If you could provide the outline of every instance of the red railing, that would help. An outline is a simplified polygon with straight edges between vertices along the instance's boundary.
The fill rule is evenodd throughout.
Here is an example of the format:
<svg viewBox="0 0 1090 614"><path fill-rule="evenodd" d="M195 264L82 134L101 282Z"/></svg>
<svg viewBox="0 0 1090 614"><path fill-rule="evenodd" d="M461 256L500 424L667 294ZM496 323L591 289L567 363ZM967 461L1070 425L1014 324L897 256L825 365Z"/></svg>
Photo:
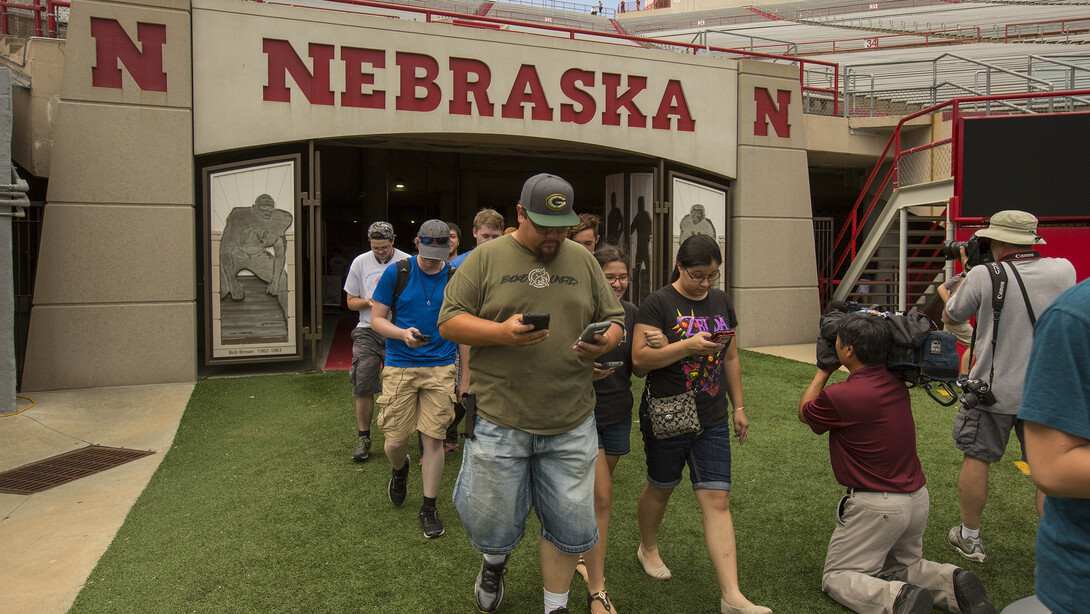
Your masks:
<svg viewBox="0 0 1090 614"><path fill-rule="evenodd" d="M783 48L785 54L790 54L792 49L799 55L813 55L831 53L842 53L854 51L873 51L883 49L891 49L974 43L981 41L980 28L975 26L919 32L877 35L878 36L808 41L793 43L784 42L748 46L750 50L761 49L773 54L777 48ZM903 39L907 37L924 38L920 41L888 44L883 44L882 40ZM968 32L969 36L957 35L961 32Z"/></svg>
<svg viewBox="0 0 1090 614"><path fill-rule="evenodd" d="M704 18L686 19L668 22L659 22L643 24L632 26L630 31L637 33L659 32L659 31L722 25L730 25L765 22L769 19L751 12L746 14L710 18Z"/></svg>
<svg viewBox="0 0 1090 614"><path fill-rule="evenodd" d="M946 0L886 0L884 1L864 1L832 6L809 9L801 9L795 12L795 19L805 19L817 16L828 16L836 14L842 14L860 12L871 10L882 10L950 3Z"/></svg>
<svg viewBox="0 0 1090 614"><path fill-rule="evenodd" d="M56 15L57 7L70 8L70 2L63 0L47 0L43 3L39 0L33 0L33 4L29 4L0 0L0 34L7 35L12 34L9 22L9 14L12 10L29 12L33 13L34 36L40 37L44 36L57 37L57 22ZM44 12L46 19L46 26L43 30L42 18Z"/></svg>
<svg viewBox="0 0 1090 614"><path fill-rule="evenodd" d="M1084 33L1090 31L1090 18L1082 18L1060 19L1026 22L1014 23L1004 25L1004 36L1003 43L1012 40L1020 40L1024 38L1034 38L1040 36L1058 36ZM1020 31L1012 37L1010 33L1011 29L1029 26L1043 26L1049 24L1057 24L1060 29L1049 30L1038 28L1024 36ZM1084 25L1079 28L1068 28L1070 23L1080 23Z"/></svg>
<svg viewBox="0 0 1090 614"><path fill-rule="evenodd" d="M1073 90L1068 91L1009 94L955 98L905 116L898 123L867 180L848 217L833 241L830 254L819 271L830 271L835 279L820 279L819 284L822 297L830 284L836 284L849 257L854 260L861 237L860 233L881 200L882 195L891 182L896 189L899 162L903 156L950 141L951 145L951 175L954 180L953 196L949 205L949 219L958 225L979 225L985 221L980 218L961 218L960 203L962 168L961 151L961 136L956 129L952 138L905 150L900 149L902 129L906 122L919 117L933 114L949 107L951 111L949 117L956 124L961 117L979 115L977 111L962 112L962 106L992 102L1046 98L1085 97L1090 96L1090 90ZM876 179L880 184L864 211L863 206ZM883 174L882 168L891 150L893 155L893 162ZM1077 218L1083 222L1087 218Z"/></svg>

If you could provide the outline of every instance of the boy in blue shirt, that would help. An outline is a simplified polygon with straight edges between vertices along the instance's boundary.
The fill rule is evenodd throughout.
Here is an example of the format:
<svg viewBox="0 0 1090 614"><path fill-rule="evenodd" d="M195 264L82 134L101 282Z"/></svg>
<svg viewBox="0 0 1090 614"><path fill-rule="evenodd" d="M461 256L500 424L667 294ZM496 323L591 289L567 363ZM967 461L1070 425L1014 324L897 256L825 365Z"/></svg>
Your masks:
<svg viewBox="0 0 1090 614"><path fill-rule="evenodd" d="M409 468L406 442L415 430L422 435L422 479L423 503L418 517L426 538L439 537L445 532L435 504L444 464L442 444L447 428L453 419L456 345L440 337L437 322L450 272L446 260L449 253L450 231L446 223L439 220L427 220L421 227L416 239L419 253L410 259L408 280L398 296L394 297L399 267L389 267L384 272L373 295L372 328L386 338L386 357L383 375L383 391L377 402L382 406L377 423L385 438L384 450L392 466L392 476L388 486L390 501L400 507L407 495L407 479Z"/></svg>

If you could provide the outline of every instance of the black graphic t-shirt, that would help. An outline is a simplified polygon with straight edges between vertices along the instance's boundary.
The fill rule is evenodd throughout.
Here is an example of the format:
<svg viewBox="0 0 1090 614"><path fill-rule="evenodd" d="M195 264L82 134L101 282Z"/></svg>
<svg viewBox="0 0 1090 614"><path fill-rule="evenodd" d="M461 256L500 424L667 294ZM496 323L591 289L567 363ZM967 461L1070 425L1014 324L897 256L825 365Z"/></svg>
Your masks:
<svg viewBox="0 0 1090 614"><path fill-rule="evenodd" d="M737 329L737 318L731 299L723 290L711 289L703 300L695 301L684 297L670 284L648 295L638 311L637 323L657 328L663 332L670 344L693 336L702 331L710 333ZM649 373L646 380L655 398L674 396L694 387L701 425L705 428L718 424L728 419L729 413L723 370L724 349L715 355L692 355L672 364Z"/></svg>
<svg viewBox="0 0 1090 614"><path fill-rule="evenodd" d="M598 426L606 426L631 420L633 398L631 390L631 371L632 367L631 348L632 335L637 312L636 305L622 299L621 304L625 313L625 334L621 343L615 348L604 354L595 361L601 364L611 361L622 361L626 364L613 371L614 373L594 383L594 388L596 395L595 415Z"/></svg>

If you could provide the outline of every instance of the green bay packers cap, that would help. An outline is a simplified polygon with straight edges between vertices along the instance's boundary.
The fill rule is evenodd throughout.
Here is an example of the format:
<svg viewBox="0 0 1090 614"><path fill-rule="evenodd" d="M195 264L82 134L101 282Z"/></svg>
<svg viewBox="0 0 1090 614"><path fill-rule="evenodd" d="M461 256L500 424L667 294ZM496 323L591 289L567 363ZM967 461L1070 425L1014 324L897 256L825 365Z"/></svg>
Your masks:
<svg viewBox="0 0 1090 614"><path fill-rule="evenodd" d="M519 204L523 207L530 219L539 226L552 227L575 226L579 224L579 218L572 208L574 198L572 186L565 179L546 173L542 173L529 178L523 185Z"/></svg>

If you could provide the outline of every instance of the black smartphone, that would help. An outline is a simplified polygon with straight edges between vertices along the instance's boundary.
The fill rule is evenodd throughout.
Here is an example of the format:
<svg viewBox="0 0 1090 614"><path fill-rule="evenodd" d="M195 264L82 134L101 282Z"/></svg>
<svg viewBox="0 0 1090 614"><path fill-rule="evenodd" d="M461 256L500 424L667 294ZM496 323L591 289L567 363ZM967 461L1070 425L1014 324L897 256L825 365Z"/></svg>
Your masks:
<svg viewBox="0 0 1090 614"><path fill-rule="evenodd" d="M431 335L429 335L418 333L413 333L414 338L420 341L426 342L430 342Z"/></svg>
<svg viewBox="0 0 1090 614"><path fill-rule="evenodd" d="M610 321L602 321L589 324L580 335L577 341L582 341L592 343L595 341L595 336L608 330L613 323Z"/></svg>
<svg viewBox="0 0 1090 614"><path fill-rule="evenodd" d="M610 362L603 363L600 369L605 370L614 370L619 368L624 365L624 361L608 361Z"/></svg>
<svg viewBox="0 0 1090 614"><path fill-rule="evenodd" d="M543 330L548 328L550 323L550 313L524 313L521 317L522 323L531 325L535 328L531 330Z"/></svg>

